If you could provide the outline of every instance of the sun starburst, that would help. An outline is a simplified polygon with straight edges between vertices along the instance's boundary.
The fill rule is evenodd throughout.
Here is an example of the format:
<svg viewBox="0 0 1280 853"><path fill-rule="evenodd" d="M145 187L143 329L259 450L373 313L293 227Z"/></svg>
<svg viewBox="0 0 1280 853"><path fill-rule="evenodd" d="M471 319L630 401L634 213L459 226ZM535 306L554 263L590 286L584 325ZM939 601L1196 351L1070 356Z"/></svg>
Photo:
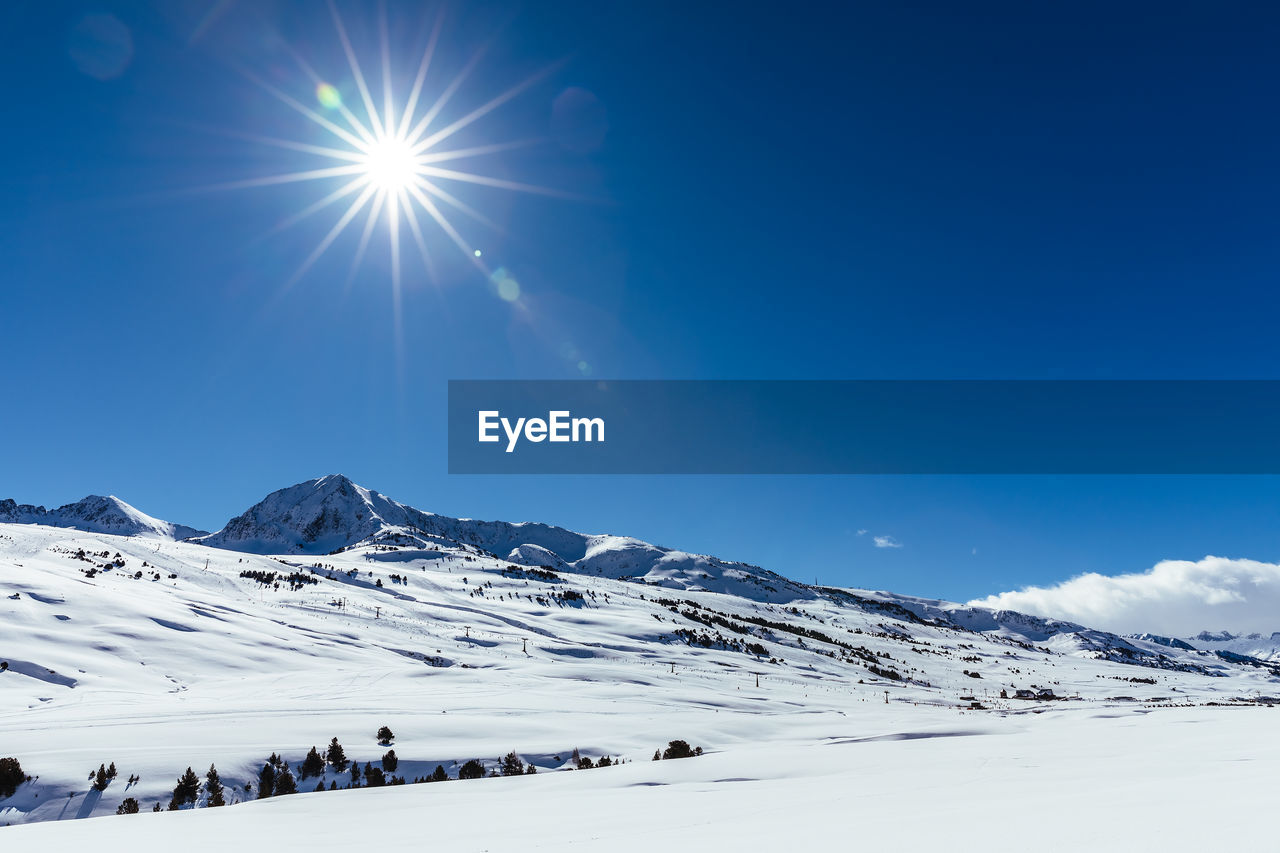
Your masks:
<svg viewBox="0 0 1280 853"><path fill-rule="evenodd" d="M565 195L550 189L445 166L453 161L483 157L529 144L528 139L452 149L442 147L451 137L550 75L561 63L547 67L439 128L440 118L484 53L479 50L427 107L423 108L430 69L440 38L443 16L438 16L403 102L395 96L385 7L379 17L381 44L381 107L376 102L335 3L329 0L329 8L359 101L355 111L345 103L340 92L295 51L289 51L314 88L316 108L247 71L247 76L272 96L331 135L328 146L285 139L251 137L259 142L327 160L327 165L236 182L223 187L263 187L314 181L336 182L338 186L278 224L280 230L337 205L342 211L286 284L287 288L302 278L347 229L364 217L361 237L352 262L353 274L368 251L377 224L386 223L393 295L398 314L401 285L401 231L411 238L429 272L434 270L431 247L423 225L431 223L486 276L490 274L479 251L465 239L446 213L446 209L496 229L489 218L448 191L444 185L458 183L550 195Z"/></svg>

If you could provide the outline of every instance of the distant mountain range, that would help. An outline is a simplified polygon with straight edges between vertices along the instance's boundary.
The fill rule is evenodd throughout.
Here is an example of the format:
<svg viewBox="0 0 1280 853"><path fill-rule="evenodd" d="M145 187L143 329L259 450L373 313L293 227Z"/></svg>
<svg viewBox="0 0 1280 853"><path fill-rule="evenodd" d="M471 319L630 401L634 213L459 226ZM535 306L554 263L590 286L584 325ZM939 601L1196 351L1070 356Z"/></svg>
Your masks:
<svg viewBox="0 0 1280 853"><path fill-rule="evenodd" d="M1235 634L1225 631L1212 632L1203 631L1194 636L1185 638L1172 638L1148 634L1134 634L1133 638L1185 650L1192 649L1213 652L1224 659L1232 660L1234 656L1265 661L1280 662L1280 631L1268 635L1259 633Z"/></svg>
<svg viewBox="0 0 1280 853"><path fill-rule="evenodd" d="M418 556L463 544L519 565L542 566L613 579L638 578L671 586L737 594L760 600L792 600L814 596L808 587L759 567L657 546L630 537L584 534L545 524L459 519L427 512L399 503L340 475L329 475L273 492L217 532L192 540L201 544L255 554L329 554L360 546L396 546Z"/></svg>
<svg viewBox="0 0 1280 853"><path fill-rule="evenodd" d="M169 538L231 551L261 555L332 555L355 549L394 550L396 561L426 560L465 551L513 564L618 580L630 580L670 589L727 593L760 602L779 603L826 598L886 612L895 618L1016 637L1020 640L1069 648L1117 661L1162 667L1161 649L1204 653L1230 663L1280 662L1280 633L1241 635L1205 632L1184 639L1137 633L1123 637L1061 620L886 593L855 592L800 583L760 567L658 546L625 536L583 534L543 523L463 520L420 510L363 487L337 473L276 490L213 534L152 517L115 497L91 496L55 510L0 500L0 523L29 523L130 536Z"/></svg>

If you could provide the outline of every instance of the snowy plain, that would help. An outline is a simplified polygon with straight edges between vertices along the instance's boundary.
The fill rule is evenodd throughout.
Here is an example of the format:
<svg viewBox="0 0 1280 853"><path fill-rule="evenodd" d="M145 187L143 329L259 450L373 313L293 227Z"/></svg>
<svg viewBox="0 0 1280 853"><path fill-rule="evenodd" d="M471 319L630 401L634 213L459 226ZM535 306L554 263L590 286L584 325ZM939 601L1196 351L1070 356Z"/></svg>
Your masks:
<svg viewBox="0 0 1280 853"><path fill-rule="evenodd" d="M147 534L123 536L31 523L0 527L0 756L16 756L33 779L0 805L0 845L15 850L127 849L133 850L342 849L369 842L388 849L772 849L801 842L869 849L1140 850L1267 849L1273 836L1267 807L1280 757L1275 669L1045 620L875 592L807 588L743 567L608 536L580 543L556 529L536 526L537 537L445 519L435 531L377 524L338 554L254 554ZM307 793L259 800L244 790L273 751L297 768L308 749L339 737L351 759L376 765L385 751L373 734L383 724L394 730L399 775L411 781L440 765L452 777L473 757L489 766L514 749L537 775ZM234 806L155 813L188 765L202 776L215 763ZM299 516L294 505L272 510L301 528L321 514L339 528L349 526L327 498ZM653 752L677 737L706 750L697 758L652 762ZM572 751L625 763L569 772ZM86 778L105 761L121 774L99 793ZM376 500L361 490L341 514L376 512ZM346 484L321 481L307 487L350 498ZM139 800L143 814L115 816L125 796ZM1052 699L1009 699L1019 690L1053 690ZM349 776L327 771L322 784L348 785Z"/></svg>

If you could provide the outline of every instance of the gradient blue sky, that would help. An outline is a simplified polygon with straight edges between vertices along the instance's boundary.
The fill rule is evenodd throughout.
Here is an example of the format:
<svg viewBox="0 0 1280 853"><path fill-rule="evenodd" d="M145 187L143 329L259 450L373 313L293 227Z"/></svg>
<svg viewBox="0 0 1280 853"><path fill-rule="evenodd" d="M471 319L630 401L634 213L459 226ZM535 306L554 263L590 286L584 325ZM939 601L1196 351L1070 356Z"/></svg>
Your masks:
<svg viewBox="0 0 1280 853"><path fill-rule="evenodd" d="M199 188L324 164L244 138L253 134L327 143L324 133L238 73L243 68L315 106L313 87L282 47L289 44L354 103L350 74L324 4L202 0L151 2L13 0L0 6L6 132L0 136L0 495L53 506L92 493L114 493L155 515L213 529L272 489L334 471L426 510L615 532L761 564L800 578L962 599L1081 573L1143 570L1162 557L1280 557L1280 483L1269 477L731 477L501 478L446 475L446 379L581 377L679 378L1278 378L1276 198L1280 197L1280 11L1241 4L953 4L469 3L450 6L431 90L436 93L487 39L493 45L441 119L449 121L557 59L564 68L457 135L458 147L539 136L544 144L468 162L478 172L554 187L589 200L565 200L464 185L449 188L502 225L499 232L457 219L486 260L520 279L521 300L506 302L437 229L426 234L440 262L436 281L407 255L398 351L386 251L379 239L353 278L348 273L356 239L353 228L292 288L282 286L338 216L334 207L277 235L271 227L337 186L317 183L211 193ZM412 74L435 7L391 2L393 70L399 86ZM377 62L376 3L338 4L371 77ZM129 29L128 51L84 21L105 12ZM593 107L556 111L556 101L571 86L592 93ZM874 548L874 535L892 535L903 548Z"/></svg>

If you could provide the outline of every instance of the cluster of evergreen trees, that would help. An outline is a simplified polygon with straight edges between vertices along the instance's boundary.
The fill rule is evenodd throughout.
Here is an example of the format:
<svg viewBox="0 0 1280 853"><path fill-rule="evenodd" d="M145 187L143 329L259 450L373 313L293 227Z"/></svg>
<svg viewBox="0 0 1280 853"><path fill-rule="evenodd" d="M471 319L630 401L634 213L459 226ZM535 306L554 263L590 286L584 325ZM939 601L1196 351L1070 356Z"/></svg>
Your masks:
<svg viewBox="0 0 1280 853"><path fill-rule="evenodd" d="M88 778L92 783L92 789L101 792L106 790L112 780L116 778L118 774L114 762L111 762L109 767L101 764L96 771L91 771Z"/></svg>
<svg viewBox="0 0 1280 853"><path fill-rule="evenodd" d="M176 811L186 805L195 805L199 797L201 781L192 768L188 767L178 779L167 810ZM206 797L205 805L209 807L217 807L226 805L225 790L215 766L211 765L205 776L204 786ZM157 802L153 810L158 812L161 806Z"/></svg>
<svg viewBox="0 0 1280 853"><path fill-rule="evenodd" d="M295 770L275 752L267 758L258 774L256 799L299 793L299 781L319 778L314 791L337 790L340 786L335 778L325 787L325 775L348 774L350 781L343 788L392 786L406 784L405 777L394 775L401 764L394 748L387 749L377 765L367 761L363 766L349 758L337 737L333 737L323 752L313 745ZM205 806L215 807L227 805L227 793L215 766L211 765L202 782L191 766L177 779L168 807L172 811L198 805L203 789ZM537 774L537 767L531 763L525 764L517 752L511 751L488 770L480 759L470 759L460 766L457 776L460 780ZM16 759L0 759L0 797L8 796L25 779ZM607 767L622 761L605 756L595 761L574 749L569 763L576 769ZM97 790L104 790L117 773L113 764L101 767L89 776ZM662 757L669 758L701 755L701 747L693 751L685 741L672 741ZM412 779L413 784L448 781L452 778L444 766L438 764L430 775ZM374 735L380 745L389 746L396 737L389 727L381 726ZM117 814L133 814L139 812L139 802L128 796L118 807ZM253 784L245 782L244 793L253 794ZM152 811L162 811L161 804L156 802Z"/></svg>
<svg viewBox="0 0 1280 853"><path fill-rule="evenodd" d="M606 754L595 761L588 756L582 756L576 747L571 754L569 763L572 769L588 769L608 767L614 764L620 764L625 762L621 758L613 759Z"/></svg>
<svg viewBox="0 0 1280 853"><path fill-rule="evenodd" d="M281 584L288 586L291 591L297 591L307 584L318 584L318 579L314 575L296 571L287 574L257 570L245 570L240 572L240 577L253 580L262 585L278 590Z"/></svg>
<svg viewBox="0 0 1280 853"><path fill-rule="evenodd" d="M660 760L686 758L703 755L702 747L691 747L686 741L677 739L670 742L665 750L655 750L652 760L656 761Z"/></svg>
<svg viewBox="0 0 1280 853"><path fill-rule="evenodd" d="M289 764L277 755L273 753L264 764L259 774L258 785L258 799L294 794L298 792L297 781L290 768Z"/></svg>
<svg viewBox="0 0 1280 853"><path fill-rule="evenodd" d="M377 787L406 783L403 778L390 775L398 769L399 759L394 749L390 749L382 756L379 767L367 761L362 769L358 762L353 762L346 756L345 749L335 736L323 754L313 745L298 768L299 779L304 780L314 777L322 777L330 770L336 774L350 772L350 783L346 787L359 787L362 779L365 787ZM283 793L279 788L280 782L279 772L281 763L274 754L265 767L259 781L259 798L273 795L263 790L273 790L274 794L296 792L296 787ZM388 745L394 738L394 734L387 726L382 726L376 734L379 744ZM292 785L292 776L286 763L282 766L290 779L285 783L287 788ZM323 778L313 790L318 791L325 790ZM336 780L330 782L329 790L336 790L338 786ZM275 770L275 775L268 777L268 769ZM269 780L274 788L263 788Z"/></svg>

